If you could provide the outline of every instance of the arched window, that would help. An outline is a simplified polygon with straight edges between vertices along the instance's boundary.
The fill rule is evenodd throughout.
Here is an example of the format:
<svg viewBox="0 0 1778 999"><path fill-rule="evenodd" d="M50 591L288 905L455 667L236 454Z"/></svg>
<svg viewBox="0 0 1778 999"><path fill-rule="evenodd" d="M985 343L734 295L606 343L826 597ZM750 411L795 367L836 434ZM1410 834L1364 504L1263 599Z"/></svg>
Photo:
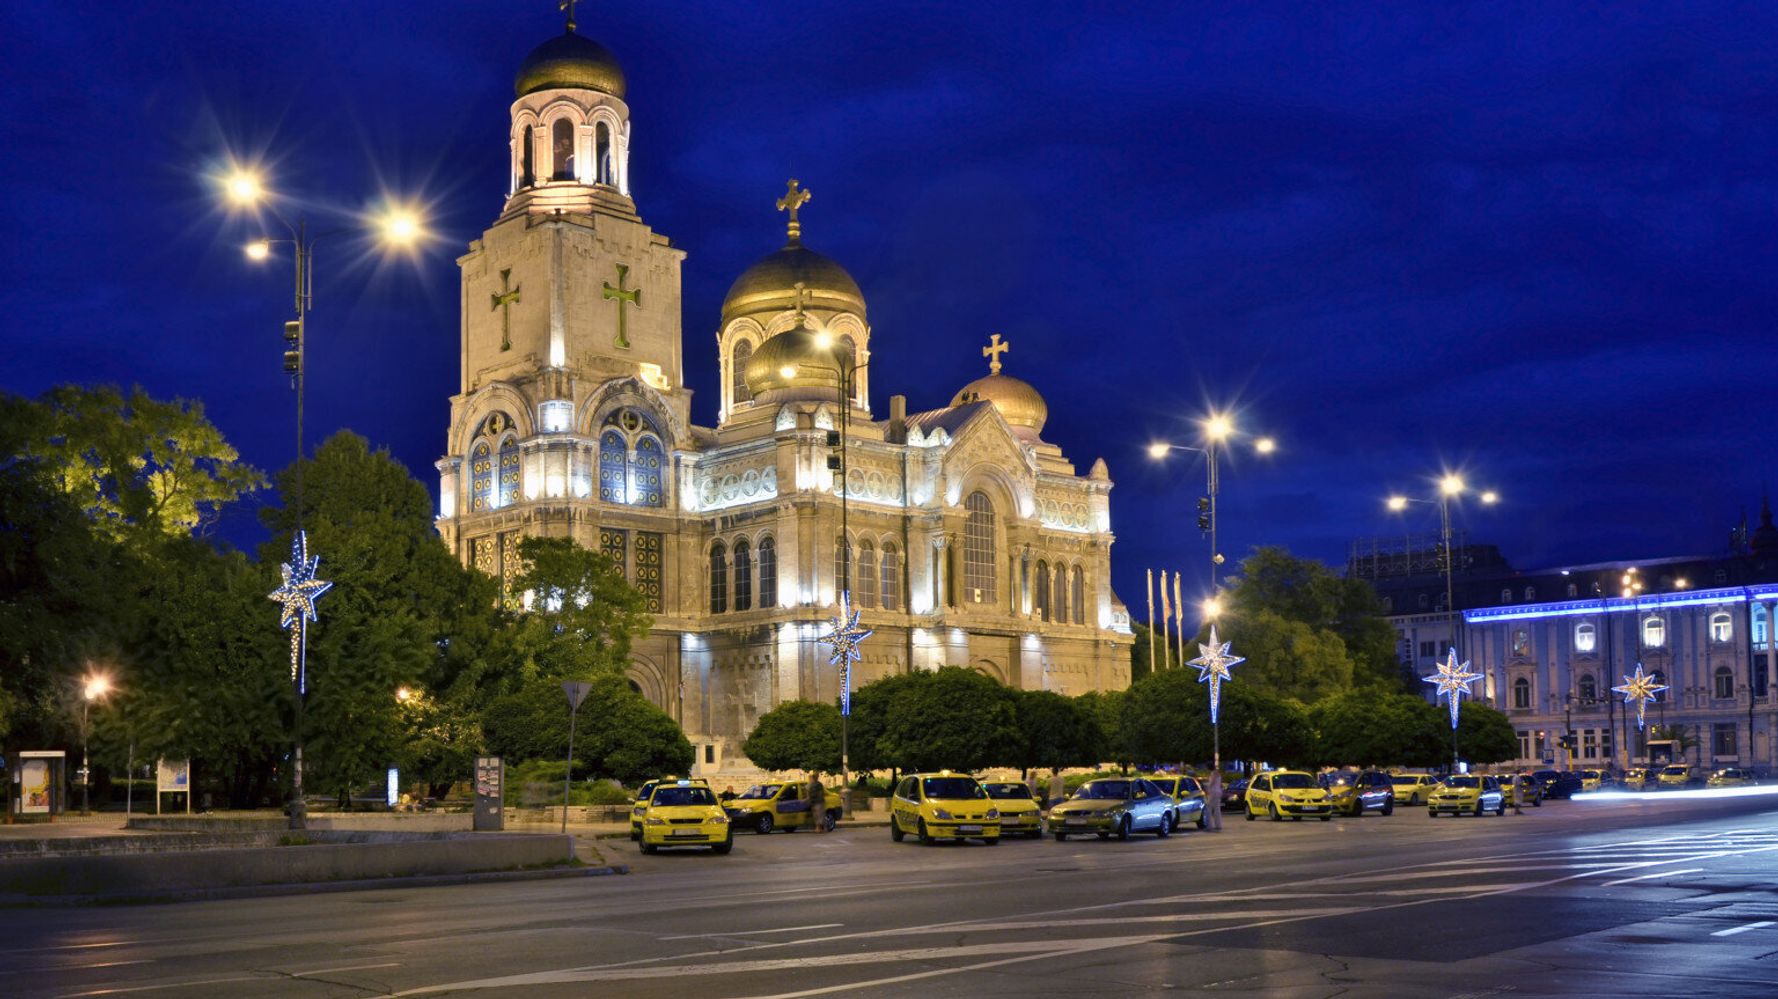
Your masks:
<svg viewBox="0 0 1778 999"><path fill-rule="evenodd" d="M535 150L535 134L534 126L528 125L523 129L520 154L520 170L519 187L529 187L535 184L534 154Z"/></svg>
<svg viewBox="0 0 1778 999"><path fill-rule="evenodd" d="M1057 623L1066 623L1069 619L1067 581L1067 569L1063 564L1059 563L1053 566L1052 581L1052 602L1053 620Z"/></svg>
<svg viewBox="0 0 1778 999"><path fill-rule="evenodd" d="M491 507L493 496L494 466L491 444L485 439L477 441L471 451L471 512L484 512Z"/></svg>
<svg viewBox="0 0 1778 999"><path fill-rule="evenodd" d="M1381 605L1386 615L1391 613L1393 609L1393 599L1389 596L1385 596L1381 598Z"/></svg>
<svg viewBox="0 0 1778 999"><path fill-rule="evenodd" d="M574 134L574 127L571 121L565 117L556 119L551 128L552 161L553 165L552 179L560 181L575 179Z"/></svg>
<svg viewBox="0 0 1778 999"><path fill-rule="evenodd" d="M1659 616L1651 616L1644 619L1642 623L1642 637L1644 646L1650 648L1662 648L1665 643L1665 627L1664 622Z"/></svg>
<svg viewBox="0 0 1778 999"><path fill-rule="evenodd" d="M1526 586L1524 592L1524 598L1525 602L1533 602L1536 597L1536 590L1534 586Z"/></svg>
<svg viewBox="0 0 1778 999"><path fill-rule="evenodd" d="M847 538L843 536L837 536L835 549L834 574L836 592L847 590L856 583L850 572L851 547Z"/></svg>
<svg viewBox="0 0 1778 999"><path fill-rule="evenodd" d="M659 440L651 435L644 435L637 439L631 466L631 505L658 507L664 505L663 474L662 475L663 451Z"/></svg>
<svg viewBox="0 0 1778 999"><path fill-rule="evenodd" d="M1582 622L1576 626L1574 634L1574 648L1577 653L1593 653L1597 647L1597 637L1596 626L1590 622Z"/></svg>
<svg viewBox="0 0 1778 999"><path fill-rule="evenodd" d="M732 403L737 404L750 401L752 397L745 378L745 370L754 349L750 341L742 340L733 347L731 362L731 395Z"/></svg>
<svg viewBox="0 0 1778 999"><path fill-rule="evenodd" d="M762 608L771 608L777 605L777 581L775 540L767 535L759 540L757 554L759 603Z"/></svg>
<svg viewBox="0 0 1778 999"><path fill-rule="evenodd" d="M1500 599L1500 603L1505 604L1511 604L1513 600L1512 590L1509 588L1504 588L1501 592Z"/></svg>
<svg viewBox="0 0 1778 999"><path fill-rule="evenodd" d="M596 181L603 184L613 184L611 138L608 123L600 120L595 127Z"/></svg>
<svg viewBox="0 0 1778 999"><path fill-rule="evenodd" d="M1422 592L1418 594L1417 603L1419 609L1428 609L1430 602L1429 594Z"/></svg>
<svg viewBox="0 0 1778 999"><path fill-rule="evenodd" d="M618 429L607 429L601 434L599 448L599 495L602 502L625 504L628 497L626 477L627 447L623 434Z"/></svg>
<svg viewBox="0 0 1778 999"><path fill-rule="evenodd" d="M992 502L984 492L974 491L965 499L967 514L964 535L964 597L969 603L990 604L997 602L995 540L995 512Z"/></svg>
<svg viewBox="0 0 1778 999"><path fill-rule="evenodd" d="M1731 669L1726 666L1718 666L1714 672L1713 679L1714 688L1713 694L1716 699L1732 699L1734 695L1734 678Z"/></svg>
<svg viewBox="0 0 1778 999"><path fill-rule="evenodd" d="M1518 709L1528 709L1531 705L1531 683L1525 676L1514 679L1512 686L1513 694L1513 708Z"/></svg>
<svg viewBox="0 0 1778 999"><path fill-rule="evenodd" d="M880 589L881 605L884 610L900 610L901 575L901 568L898 550L893 543L886 542L882 548L880 568Z"/></svg>
<svg viewBox="0 0 1778 999"><path fill-rule="evenodd" d="M1730 613L1723 611L1711 613L1709 620L1709 634L1711 642L1726 643L1732 639L1732 619Z"/></svg>
<svg viewBox="0 0 1778 999"><path fill-rule="evenodd" d="M864 540L859 546L854 593L856 606L875 607L877 599L877 567L875 546L868 540Z"/></svg>
<svg viewBox="0 0 1778 999"><path fill-rule="evenodd" d="M1527 657L1530 653L1530 636L1527 628L1515 628L1512 633L1511 640L1511 654L1515 657Z"/></svg>
<svg viewBox="0 0 1778 999"><path fill-rule="evenodd" d="M498 480L498 497L497 506L503 508L515 503L519 496L520 480L520 455L516 438L508 437L502 441L499 451Z"/></svg>
<svg viewBox="0 0 1778 999"><path fill-rule="evenodd" d="M714 544L710 550L709 579L710 613L715 614L727 612L727 587L728 579L726 553L725 545L719 541Z"/></svg>
<svg viewBox="0 0 1778 999"><path fill-rule="evenodd" d="M1076 625L1082 625L1086 624L1084 573L1082 567L1077 566L1073 568L1072 583L1073 597L1072 595L1073 620Z"/></svg>
<svg viewBox="0 0 1778 999"><path fill-rule="evenodd" d="M1035 576L1035 605L1034 609L1040 621L1049 621L1051 610L1050 603L1049 572L1048 563L1044 560L1039 560L1036 565Z"/></svg>
<svg viewBox="0 0 1778 999"><path fill-rule="evenodd" d="M1571 582L1566 585L1566 595L1570 598L1577 598L1579 592L1577 584Z"/></svg>
<svg viewBox="0 0 1778 999"><path fill-rule="evenodd" d="M1766 605L1762 603L1755 603L1752 609L1751 618L1750 636L1753 647L1759 650L1766 650L1769 640L1768 618Z"/></svg>
<svg viewBox="0 0 1778 999"><path fill-rule="evenodd" d="M1728 581L1728 576L1726 570L1722 569L1716 569L1713 575L1714 585L1719 586L1726 586Z"/></svg>
<svg viewBox="0 0 1778 999"><path fill-rule="evenodd" d="M1593 676L1589 673L1580 675L1577 685L1579 697L1582 704L1589 705L1596 702L1598 694L1596 682Z"/></svg>
<svg viewBox="0 0 1778 999"><path fill-rule="evenodd" d="M745 539L737 539L734 543L732 553L733 561L734 607L736 611L746 611L752 608L752 561L748 543Z"/></svg>

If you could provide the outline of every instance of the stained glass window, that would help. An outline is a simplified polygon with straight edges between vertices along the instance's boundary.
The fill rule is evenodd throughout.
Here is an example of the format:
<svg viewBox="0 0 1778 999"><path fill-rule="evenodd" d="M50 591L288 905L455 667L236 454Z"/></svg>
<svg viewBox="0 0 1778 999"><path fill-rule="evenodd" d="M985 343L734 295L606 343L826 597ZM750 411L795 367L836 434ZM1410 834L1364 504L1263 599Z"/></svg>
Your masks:
<svg viewBox="0 0 1778 999"><path fill-rule="evenodd" d="M472 561L475 569L482 573L491 577L496 576L497 568L495 538L488 536L474 539L471 543Z"/></svg>
<svg viewBox="0 0 1778 999"><path fill-rule="evenodd" d="M493 468L492 447L486 439L476 441L471 453L471 512L484 512L490 508L494 475Z"/></svg>
<svg viewBox="0 0 1778 999"><path fill-rule="evenodd" d="M967 497L965 505L968 514L964 533L964 595L967 601L975 603L994 603L997 599L995 573L995 514L992 502L985 493L976 490Z"/></svg>
<svg viewBox="0 0 1778 999"><path fill-rule="evenodd" d="M900 605L901 566L897 548L891 543L885 543L882 550L880 570L881 583L880 588L881 606L886 610L898 610Z"/></svg>
<svg viewBox="0 0 1778 999"><path fill-rule="evenodd" d="M715 614L727 612L727 591L728 577L725 545L719 541L710 549L709 576L710 613Z"/></svg>
<svg viewBox="0 0 1778 999"><path fill-rule="evenodd" d="M510 602L517 598L517 583L523 567L518 548L520 536L517 532L508 532L500 535L502 592L505 599Z"/></svg>
<svg viewBox="0 0 1778 999"><path fill-rule="evenodd" d="M626 445L623 435L615 429L608 429L601 434L599 449L599 494L601 501L621 504L627 501L626 476Z"/></svg>
<svg viewBox="0 0 1778 999"><path fill-rule="evenodd" d="M631 471L632 505L655 507L662 506L664 502L662 478L663 453L659 440L652 436L644 435L637 440Z"/></svg>
<svg viewBox="0 0 1778 999"><path fill-rule="evenodd" d="M855 605L862 607L875 607L877 597L877 569L875 546L867 540L860 543L856 576L853 582L853 594Z"/></svg>
<svg viewBox="0 0 1778 999"><path fill-rule="evenodd" d="M1068 619L1067 586L1067 567L1058 562L1053 568L1052 579L1052 620L1056 623L1066 623Z"/></svg>
<svg viewBox="0 0 1778 999"><path fill-rule="evenodd" d="M775 542L772 537L766 536L759 540L757 552L757 561L759 601L760 606L767 608L775 607L777 603L777 580Z"/></svg>
<svg viewBox="0 0 1778 999"><path fill-rule="evenodd" d="M737 539L733 546L734 607L736 611L746 611L752 608L752 560L748 542L744 539Z"/></svg>
<svg viewBox="0 0 1778 999"><path fill-rule="evenodd" d="M653 532L637 532L635 536L634 573L633 585L644 596L644 611L657 614L662 612L663 577L662 570L662 534Z"/></svg>
<svg viewBox="0 0 1778 999"><path fill-rule="evenodd" d="M627 567L627 532L621 529L601 528L599 534L599 545L601 553L613 560L619 571L624 572Z"/></svg>
<svg viewBox="0 0 1778 999"><path fill-rule="evenodd" d="M519 496L520 473L520 457L518 445L515 438L509 437L502 441L499 451L498 507L504 508L515 502Z"/></svg>
<svg viewBox="0 0 1778 999"><path fill-rule="evenodd" d="M742 340L734 347L731 360L731 401L736 404L752 400L745 378L745 369L753 351L752 343Z"/></svg>

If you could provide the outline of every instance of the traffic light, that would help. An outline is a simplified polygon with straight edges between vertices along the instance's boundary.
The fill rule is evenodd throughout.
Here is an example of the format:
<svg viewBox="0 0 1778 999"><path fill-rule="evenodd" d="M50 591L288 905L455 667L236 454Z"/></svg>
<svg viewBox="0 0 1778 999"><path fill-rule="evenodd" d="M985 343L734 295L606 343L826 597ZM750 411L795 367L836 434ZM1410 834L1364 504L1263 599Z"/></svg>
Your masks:
<svg viewBox="0 0 1778 999"><path fill-rule="evenodd" d="M827 468L831 471L841 471L843 466L842 441L841 434L835 430L827 430L826 435L826 444L830 451L827 460Z"/></svg>
<svg viewBox="0 0 1778 999"><path fill-rule="evenodd" d="M283 336L286 346L283 356L283 366L286 373L294 376L300 372L302 361L302 323L298 320L285 322Z"/></svg>
<svg viewBox="0 0 1778 999"><path fill-rule="evenodd" d="M1211 505L1208 497L1199 497L1197 504L1198 511L1197 524L1200 531L1209 532L1211 525L1211 518L1210 513Z"/></svg>

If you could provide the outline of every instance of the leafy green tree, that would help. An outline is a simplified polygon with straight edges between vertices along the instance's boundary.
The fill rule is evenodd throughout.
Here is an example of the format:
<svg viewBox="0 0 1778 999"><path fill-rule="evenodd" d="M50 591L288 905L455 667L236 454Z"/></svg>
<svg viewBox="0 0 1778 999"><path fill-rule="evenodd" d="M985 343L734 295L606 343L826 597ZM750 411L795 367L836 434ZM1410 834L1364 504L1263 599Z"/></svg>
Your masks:
<svg viewBox="0 0 1778 999"><path fill-rule="evenodd" d="M1314 628L1302 622L1285 618L1269 610L1262 609L1224 617L1219 623L1219 639L1232 642L1234 652L1245 657L1247 662L1237 667L1242 683L1308 704L1352 689L1352 664L1341 638L1331 630Z"/></svg>
<svg viewBox="0 0 1778 999"><path fill-rule="evenodd" d="M1461 757L1465 760L1483 764L1491 764L1516 759L1519 754L1519 744L1516 730L1503 712L1486 705L1466 700L1461 707L1457 734ZM1448 709L1438 711L1446 724L1441 733L1449 740Z"/></svg>
<svg viewBox="0 0 1778 999"><path fill-rule="evenodd" d="M620 674L628 663L634 639L645 635L651 622L640 593L627 583L619 566L607 556L564 538L527 538L520 541L519 554L526 567L517 582L520 594L530 594L530 609L513 617L503 670L510 677L567 676L596 673Z"/></svg>
<svg viewBox="0 0 1778 999"><path fill-rule="evenodd" d="M1150 673L1176 668L1181 664L1175 644L1164 631L1150 631L1143 623L1135 623L1133 627L1135 638L1131 650L1132 683ZM1188 644L1187 659L1195 655L1197 651ZM1153 671L1150 667L1150 648L1153 644Z"/></svg>
<svg viewBox="0 0 1778 999"><path fill-rule="evenodd" d="M442 799L454 783L468 779L482 745L481 721L470 704L460 699L435 697L417 688L405 688L397 693L402 724L402 736L396 762L405 777L425 782L429 798Z"/></svg>
<svg viewBox="0 0 1778 999"><path fill-rule="evenodd" d="M1319 702L1310 709L1310 722L1315 735L1315 763L1326 766L1434 766L1449 760L1448 730L1440 728L1448 716L1423 698L1380 690L1351 692Z"/></svg>
<svg viewBox="0 0 1778 999"><path fill-rule="evenodd" d="M1124 714L1127 691L1122 690L1091 691L1078 696L1076 700L1094 719L1103 737L1101 760L1115 762L1126 771L1138 756L1124 727Z"/></svg>
<svg viewBox="0 0 1778 999"><path fill-rule="evenodd" d="M1052 691L1032 690L1010 690L1019 736L1011 745L1012 755L1002 761L1019 767L1025 777L1035 768L1057 770L1067 767L1096 765L1103 757L1105 737L1091 706Z"/></svg>
<svg viewBox="0 0 1778 999"><path fill-rule="evenodd" d="M1263 547L1242 561L1240 575L1232 581L1220 630L1227 637L1241 635L1245 645L1237 647L1260 670L1264 686L1276 679L1287 685L1271 690L1309 702L1354 686L1402 687L1396 652L1397 635L1387 621L1379 598L1366 582L1341 577L1319 561L1296 558L1280 547ZM1298 664L1274 669L1261 660L1276 654L1294 658ZM1261 640L1266 631L1280 632L1269 640Z"/></svg>
<svg viewBox="0 0 1778 999"><path fill-rule="evenodd" d="M860 688L859 696L876 689L871 695L854 697L854 718L870 713L863 727L871 741L859 759L860 769L935 770L944 769L975 770L1005 759L1020 737L1016 714L1008 689L985 675L959 667L944 667L934 672L921 671L889 677Z"/></svg>
<svg viewBox="0 0 1778 999"><path fill-rule="evenodd" d="M634 691L621 676L606 674L584 678L593 686L579 709L575 726L575 776L582 778L610 778L632 784L671 773L685 774L695 761L692 747L674 720ZM535 678L490 703L481 715L487 749L512 761L562 759L567 753L569 706L559 678Z"/></svg>
<svg viewBox="0 0 1778 999"><path fill-rule="evenodd" d="M752 732L742 744L742 751L755 765L770 771L814 771L836 774L841 768L841 719L838 708L831 704L796 700L782 703L760 717Z"/></svg>
<svg viewBox="0 0 1778 999"><path fill-rule="evenodd" d="M1176 669L1152 674L1133 684L1124 696L1121 724L1123 735L1136 761L1147 763L1174 763L1209 759L1212 754L1206 685L1199 682L1197 670Z"/></svg>

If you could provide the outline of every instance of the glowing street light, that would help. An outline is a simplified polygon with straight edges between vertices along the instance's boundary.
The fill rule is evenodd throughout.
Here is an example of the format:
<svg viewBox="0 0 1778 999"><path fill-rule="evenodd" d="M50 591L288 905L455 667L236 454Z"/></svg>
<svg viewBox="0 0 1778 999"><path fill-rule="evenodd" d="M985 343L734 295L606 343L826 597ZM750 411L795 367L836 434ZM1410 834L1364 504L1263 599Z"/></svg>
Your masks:
<svg viewBox="0 0 1778 999"><path fill-rule="evenodd" d="M1201 610L1205 620L1213 620L1222 612L1222 603L1220 598L1216 596L1205 598L1201 603Z"/></svg>
<svg viewBox="0 0 1778 999"><path fill-rule="evenodd" d="M244 248L245 254L249 260L256 262L262 262L270 256L270 240L260 239L248 242Z"/></svg>
<svg viewBox="0 0 1778 999"><path fill-rule="evenodd" d="M89 714L92 701L104 699L112 689L111 681L108 675L101 673L90 673L84 678L82 692L82 716L81 720L82 752L81 782L82 786L82 814L90 814L90 784L91 780L88 748L89 738Z"/></svg>
<svg viewBox="0 0 1778 999"><path fill-rule="evenodd" d="M395 205L386 210L377 221L382 241L386 247L401 249L410 248L423 238L423 226L419 214L413 209L405 206Z"/></svg>
<svg viewBox="0 0 1778 999"><path fill-rule="evenodd" d="M1268 437L1262 437L1255 441L1255 448L1258 453L1264 455L1268 455L1274 453L1277 447L1275 439Z"/></svg>
<svg viewBox="0 0 1778 999"><path fill-rule="evenodd" d="M236 167L223 180L223 189L228 200L238 207L250 207L259 203L265 193L262 181L258 174L246 168Z"/></svg>

